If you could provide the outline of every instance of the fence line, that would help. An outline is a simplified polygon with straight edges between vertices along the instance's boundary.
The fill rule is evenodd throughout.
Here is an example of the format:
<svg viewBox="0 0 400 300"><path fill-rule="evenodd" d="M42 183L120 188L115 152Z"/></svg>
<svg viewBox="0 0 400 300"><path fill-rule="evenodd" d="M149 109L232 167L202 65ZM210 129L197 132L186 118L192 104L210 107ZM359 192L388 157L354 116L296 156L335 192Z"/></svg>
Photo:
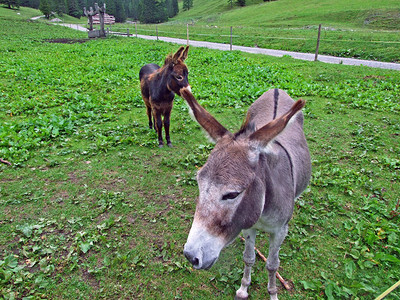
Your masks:
<svg viewBox="0 0 400 300"><path fill-rule="evenodd" d="M236 49L240 46L269 49L280 47L280 43L272 40L287 40L287 45L279 49L291 52L315 53L315 60L320 60L319 56L319 51L323 54L341 57L349 57L370 60L379 60L381 50L391 45L394 49L400 42L397 32L391 32L394 34L386 34L383 38L392 40L383 41L352 39L352 31L331 30L327 27L323 28L320 26L316 27L305 28L303 32L296 32L295 35L302 34L306 36L277 36L263 36L261 31L251 34L250 27L239 27L195 26L194 24L170 25L161 24L152 25L132 23L135 29L135 36L142 35L152 36L158 41L163 37L180 39L189 44L190 37L192 37L192 42L209 42L229 45L229 50L232 50L234 44ZM108 34L113 34L125 36L134 36L130 33L128 24L118 24L113 26L113 31L107 30ZM373 38L375 32L371 32L366 36L361 31L359 38ZM198 32L204 30L215 31L210 33ZM370 44L371 52L364 50ZM376 47L371 45L378 43L382 44ZM388 55L394 56L389 50ZM171 30L165 30L169 25ZM399 61L395 56L393 61ZM339 37L333 40L332 37ZM267 34L269 29L265 30Z"/></svg>
<svg viewBox="0 0 400 300"><path fill-rule="evenodd" d="M349 40L339 39L341 40L325 39L325 38L322 40L329 42L352 42L369 43L373 43L396 44L400 44L400 41L373 41L353 40ZM311 41L316 40L311 38L293 37L270 37L250 36L246 35L246 37L252 37L260 39L268 39L291 40L296 40ZM217 34L196 33L191 33L190 36L198 36L221 37L229 37L232 35L227 34L223 34L215 35ZM168 34L167 37L170 33L175 34L177 34L175 32L158 30L159 35L164 33ZM155 31L156 30L146 29L140 29L140 31L145 32L154 33ZM111 34L119 34L124 35L125 33L124 32L112 31ZM237 38L241 37L241 35L237 35L233 34L232 37L237 37ZM151 36L153 35L151 34L147 34ZM154 36L158 36L155 33ZM125 28L128 29L130 28Z"/></svg>
<svg viewBox="0 0 400 300"><path fill-rule="evenodd" d="M233 38L237 39L243 37L246 39L253 38L257 38L258 42L261 38L263 44L267 40L275 39L284 40L292 40L311 41L315 41L315 37L311 38L305 37L270 37L250 36L246 35L242 36L241 35L233 34L233 28L234 27L230 26L230 35L222 34L218 34L196 33L190 32L189 28L189 24L186 24L186 42L188 46L190 37L191 36L206 36L212 39L215 37L223 38L229 37L229 41L225 40L222 43L230 45L229 50L231 51L233 47ZM322 38L324 42L332 42L336 43L345 42L369 43L400 44L400 41L373 41L351 40L336 39L336 40ZM167 37L174 38L185 39L181 37L185 34L176 31L172 33L171 31L159 30L157 25L155 25L155 32L156 40L159 41L159 35ZM322 26L320 23L318 27L318 32L315 50L315 56L314 60L317 61L318 59L319 50L321 38L321 30ZM146 35L154 36L154 29L149 29L141 28L140 31L148 33ZM112 32L108 30L108 33L121 35L125 35L129 36L129 28L126 28L126 33L120 32ZM138 34L138 24L134 22L136 38ZM309 45L306 52L312 52L312 49ZM216 41L211 39L211 42L216 42L221 43L221 42L221 40ZM336 50L339 51L352 51L350 50ZM256 43L254 47L259 47ZM265 45L262 45L261 48L265 47ZM147 27L150 25L143 25ZM244 44L243 42L238 44Z"/></svg>
<svg viewBox="0 0 400 300"><path fill-rule="evenodd" d="M289 37L267 36L248 35L228 34L199 33L194 32L190 32L190 36L196 36L219 37L229 37L238 38L243 37L260 39L265 40L270 40L274 39L283 40L290 40L311 41L315 41L315 38L299 37ZM160 30L156 24L154 29L150 29L140 28L140 32L146 32L151 36L160 36L163 34L166 36L180 38L180 36L184 37L189 40L189 26L194 26L190 24L186 24L186 32L180 34L175 31ZM346 42L369 43L398 44L400 44L400 41L392 41L370 40L339 39L331 39L323 38L322 40L326 42ZM111 34L118 34L123 35L126 31L130 27L125 27L119 30L124 30L125 32L121 31L110 31ZM135 22L135 35L137 36L139 30L139 26ZM230 29L230 27L227 27L227 33ZM176 26L174 25L163 25L166 26ZM214 29L211 26L209 29L210 30ZM143 26L150 27L147 24ZM224 27L218 27L219 29ZM235 31L234 27L232 31ZM318 28L315 29L318 30Z"/></svg>

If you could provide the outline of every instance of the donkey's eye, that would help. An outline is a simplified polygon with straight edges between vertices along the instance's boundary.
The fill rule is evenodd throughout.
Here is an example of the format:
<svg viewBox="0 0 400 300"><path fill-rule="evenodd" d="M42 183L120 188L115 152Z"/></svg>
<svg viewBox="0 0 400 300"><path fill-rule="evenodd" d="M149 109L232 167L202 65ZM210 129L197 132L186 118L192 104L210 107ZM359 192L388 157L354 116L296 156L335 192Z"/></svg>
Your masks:
<svg viewBox="0 0 400 300"><path fill-rule="evenodd" d="M179 75L176 75L175 77L178 81L182 81L183 80L183 76Z"/></svg>
<svg viewBox="0 0 400 300"><path fill-rule="evenodd" d="M228 193L224 195L223 194L222 200L231 200L236 198L240 193L241 192L231 192L229 193Z"/></svg>

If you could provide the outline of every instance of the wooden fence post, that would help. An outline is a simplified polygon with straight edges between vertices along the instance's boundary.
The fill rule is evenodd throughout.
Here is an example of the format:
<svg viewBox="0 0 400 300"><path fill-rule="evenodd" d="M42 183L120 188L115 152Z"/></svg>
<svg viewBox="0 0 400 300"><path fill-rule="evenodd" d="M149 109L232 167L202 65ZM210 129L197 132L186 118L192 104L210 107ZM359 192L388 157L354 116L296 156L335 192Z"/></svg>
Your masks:
<svg viewBox="0 0 400 300"><path fill-rule="evenodd" d="M129 28L127 28L127 37L130 37Z"/></svg>
<svg viewBox="0 0 400 300"><path fill-rule="evenodd" d="M317 43L316 48L315 57L314 61L317 61L318 59L319 46L320 42L321 25L322 24L319 24L318 33Z"/></svg>
<svg viewBox="0 0 400 300"><path fill-rule="evenodd" d="M137 23L135 21L135 34L137 38Z"/></svg>
<svg viewBox="0 0 400 300"><path fill-rule="evenodd" d="M189 45L189 24L187 24L187 45Z"/></svg>
<svg viewBox="0 0 400 300"><path fill-rule="evenodd" d="M233 29L231 25L230 30L230 51L232 51L232 37Z"/></svg>
<svg viewBox="0 0 400 300"><path fill-rule="evenodd" d="M158 33L158 27L156 24L156 30L157 42L159 40Z"/></svg>

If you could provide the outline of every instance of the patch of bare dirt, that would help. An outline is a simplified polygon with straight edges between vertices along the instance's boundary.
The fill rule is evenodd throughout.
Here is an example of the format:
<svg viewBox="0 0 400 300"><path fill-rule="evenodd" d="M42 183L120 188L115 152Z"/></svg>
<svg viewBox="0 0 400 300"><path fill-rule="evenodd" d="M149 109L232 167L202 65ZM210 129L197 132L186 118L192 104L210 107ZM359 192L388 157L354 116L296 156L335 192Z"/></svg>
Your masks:
<svg viewBox="0 0 400 300"><path fill-rule="evenodd" d="M94 276L86 270L83 270L82 275L83 278L85 282L89 284L91 286L97 289L100 287L100 284L98 280L96 280Z"/></svg>
<svg viewBox="0 0 400 300"><path fill-rule="evenodd" d="M80 43L84 43L90 40L88 39L74 39L60 38L58 39L50 39L46 40L46 42L51 43L56 43L69 44Z"/></svg>
<svg viewBox="0 0 400 300"><path fill-rule="evenodd" d="M87 172L88 171L82 171L78 172L70 172L68 175L70 182L77 184L79 184L81 181L85 179Z"/></svg>

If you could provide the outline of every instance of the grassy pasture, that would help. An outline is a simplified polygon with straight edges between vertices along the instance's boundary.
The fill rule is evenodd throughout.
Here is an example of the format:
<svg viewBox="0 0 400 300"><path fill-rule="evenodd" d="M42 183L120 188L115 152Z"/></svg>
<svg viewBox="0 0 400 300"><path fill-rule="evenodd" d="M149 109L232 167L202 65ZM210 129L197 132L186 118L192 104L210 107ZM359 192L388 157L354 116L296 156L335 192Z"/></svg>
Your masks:
<svg viewBox="0 0 400 300"><path fill-rule="evenodd" d="M246 7L241 7L235 6L232 10L227 2L218 2L210 0L194 0L193 7L187 11L181 11L179 15L175 17L176 20L187 19L197 21L204 23L220 25L224 24L239 25L248 25L254 27L274 27L276 28L289 26L292 27L303 26L321 23L328 23L332 26L349 29L360 28L390 29L399 30L400 22L397 15L399 12L400 6L397 0L386 0L378 2L371 0L355 0L351 1L341 0L332 1L326 0L283 0L267 2L261 1L246 1Z"/></svg>
<svg viewBox="0 0 400 300"><path fill-rule="evenodd" d="M237 45L313 53L315 52L318 28L318 24L322 24L321 44L318 53L330 55L393 62L399 62L400 28L400 5L398 0L375 1L371 0L340 1L322 0L282 0L269 2L257 1L247 1L247 6L242 8L235 6L232 10L227 1L201 0L195 0L193 8L188 11L181 11L177 16L167 23L157 25L160 35L186 39L186 24L189 23L190 39L224 43L230 43L230 27L233 26L233 43ZM138 24L138 34L156 35L155 25L148 25ZM129 24L118 24L113 28L125 31ZM130 33L135 32L131 24Z"/></svg>
<svg viewBox="0 0 400 300"><path fill-rule="evenodd" d="M196 171L205 161L212 146L189 116L183 100L177 96L172 115L171 136L174 148L158 149L155 133L147 128L147 116L140 96L138 74L140 67L147 62L162 63L166 54L177 50L177 45L114 37L108 39L85 41L86 34L65 28L1 16L0 28L8 29L0 37L0 156L14 165L0 164L0 293L4 299L126 298L141 299L231 299L240 284L243 265L241 259L243 244L239 239L225 249L216 265L210 271L194 271L184 258L182 252L194 211L197 188L194 178ZM399 172L400 72L298 61L287 57L277 58L230 52L191 48L187 61L190 71L189 79L196 97L220 122L233 131L239 128L248 106L266 90L277 87L285 90L295 98L306 98L305 130L313 160L313 177L309 188L297 202L288 237L282 246L280 274L294 287L291 291L279 290L280 299L373 299L397 281L400 277ZM267 298L267 273L260 258L256 260L250 292L253 299ZM262 252L267 253L267 236L260 233L255 244ZM48 42L61 37L71 39L72 43ZM400 290L396 290L386 299L400 299Z"/></svg>

